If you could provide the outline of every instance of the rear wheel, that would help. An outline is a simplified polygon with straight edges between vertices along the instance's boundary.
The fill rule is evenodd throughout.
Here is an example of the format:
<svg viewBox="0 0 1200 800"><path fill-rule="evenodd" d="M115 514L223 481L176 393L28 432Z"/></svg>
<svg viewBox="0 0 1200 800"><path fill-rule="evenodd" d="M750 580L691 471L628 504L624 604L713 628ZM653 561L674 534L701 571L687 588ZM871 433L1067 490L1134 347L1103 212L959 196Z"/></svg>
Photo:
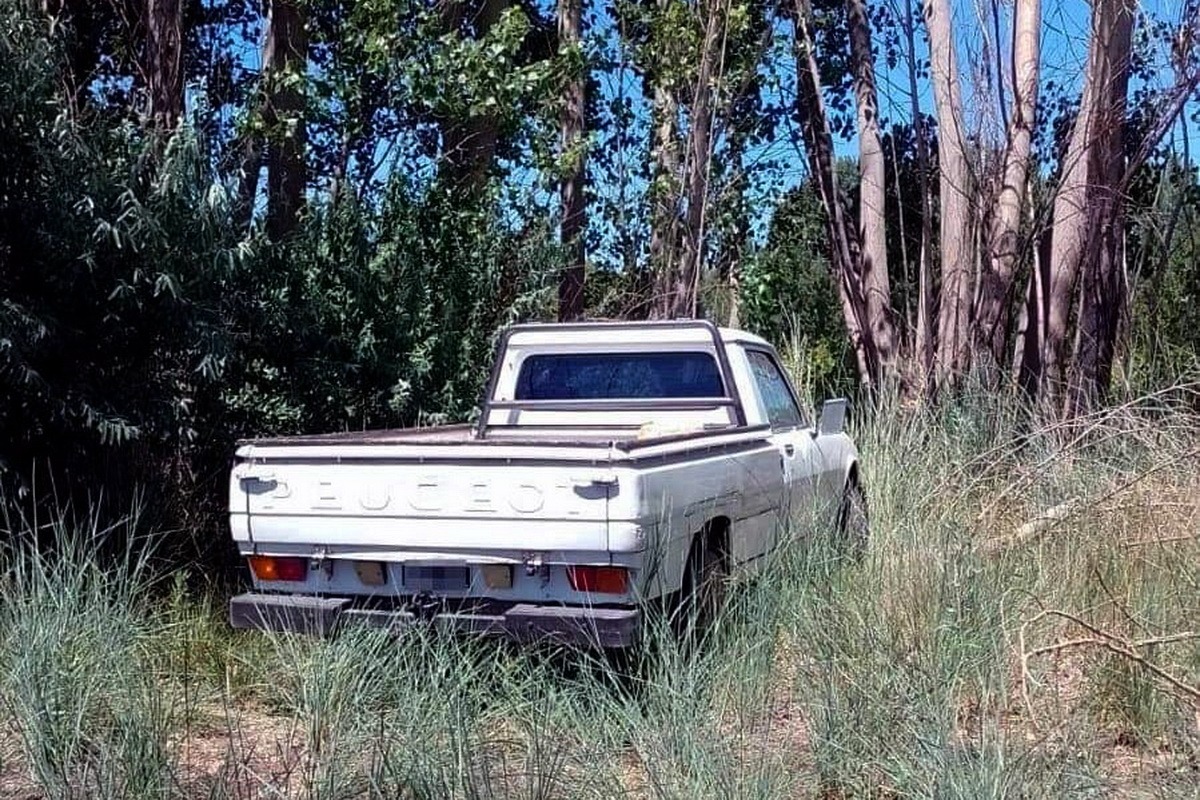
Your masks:
<svg viewBox="0 0 1200 800"><path fill-rule="evenodd" d="M718 542L708 540L708 536L697 536L691 548L681 590L679 606L676 611L675 629L681 636L702 636L709 631L724 605L728 587L728 561Z"/></svg>
<svg viewBox="0 0 1200 800"><path fill-rule="evenodd" d="M849 555L854 558L861 557L866 551L869 539L869 522L866 495L856 478L851 478L845 486L838 514L838 545Z"/></svg>

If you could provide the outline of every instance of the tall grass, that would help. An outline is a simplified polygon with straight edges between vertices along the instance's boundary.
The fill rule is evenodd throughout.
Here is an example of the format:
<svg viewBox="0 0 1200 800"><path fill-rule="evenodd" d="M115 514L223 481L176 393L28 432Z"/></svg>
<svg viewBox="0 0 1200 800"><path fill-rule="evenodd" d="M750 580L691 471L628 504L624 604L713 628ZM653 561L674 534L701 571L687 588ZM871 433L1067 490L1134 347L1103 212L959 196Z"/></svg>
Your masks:
<svg viewBox="0 0 1200 800"><path fill-rule="evenodd" d="M63 515L44 524L6 521L12 546L3 556L4 579L0 586L0 650L2 706L19 737L30 774L46 794L52 798L166 796L170 783L168 740L175 708L171 697L161 691L156 665L148 656L147 644L156 633L139 607L149 587L146 559L131 547L115 554L107 552L110 539L137 545L133 516L114 526L102 527L95 516L79 521ZM38 548L37 539L53 542L52 548Z"/></svg>
<svg viewBox="0 0 1200 800"><path fill-rule="evenodd" d="M568 798L1043 797L1114 795L1196 796L1200 737L1192 688L1200 682L1200 543L1196 539L1200 433L1188 389L1175 388L1063 427L1036 425L1025 411L982 391L936 412L875 412L856 429L872 517L872 540L864 557L851 560L831 537L791 530L759 579L739 582L710 637L699 647L678 643L665 625L651 625L642 656L629 662L585 654L466 641L418 630L397 640L372 631L349 631L328 640L230 633L219 617L223 601L190 598L180 584L151 586L143 560L98 552L103 530L58 525L51 537L62 544L52 556L39 555L21 534L5 556L0 662L5 720L20 740L0 776L17 775L48 797Z"/></svg>

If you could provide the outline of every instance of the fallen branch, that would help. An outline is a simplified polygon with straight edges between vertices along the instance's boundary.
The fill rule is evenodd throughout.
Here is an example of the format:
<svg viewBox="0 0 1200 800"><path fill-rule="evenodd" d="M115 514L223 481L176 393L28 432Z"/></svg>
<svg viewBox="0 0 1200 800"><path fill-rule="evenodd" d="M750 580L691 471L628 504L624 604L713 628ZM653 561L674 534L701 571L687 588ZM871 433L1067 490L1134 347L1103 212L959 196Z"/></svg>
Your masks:
<svg viewBox="0 0 1200 800"><path fill-rule="evenodd" d="M1055 525L1069 518L1083 507L1083 502L1078 498L1073 498L1049 509L1037 517L1020 525L1008 536L990 540L985 543L983 549L986 554L993 555L1014 546L1028 542L1051 528Z"/></svg>
<svg viewBox="0 0 1200 800"><path fill-rule="evenodd" d="M1073 614L1059 610L1049 609L1040 612L1022 623L1018 631L1018 644L1020 649L1021 693L1032 724L1037 727L1035 714L1028 686L1034 682L1030 675L1029 660L1035 657L1078 647L1099 647L1138 665L1165 683L1177 694L1190 699L1200 714L1200 687L1188 684L1147 659L1137 650L1151 646L1196 640L1200 640L1200 632L1192 631L1156 637L1130 640L1105 631ZM1025 634L1028 627L1049 616L1067 620L1086 630L1090 636L1064 640L1030 650L1025 647Z"/></svg>
<svg viewBox="0 0 1200 800"><path fill-rule="evenodd" d="M1058 523L1063 522L1084 509L1097 508L1116 496L1125 492L1155 474L1175 465L1179 462L1200 455L1200 445L1156 464L1100 495L1087 499L1076 497L1059 504L1044 512L1038 517L1021 525L1009 536L991 540L984 544L983 549L986 554L993 555L1009 548L1032 540Z"/></svg>

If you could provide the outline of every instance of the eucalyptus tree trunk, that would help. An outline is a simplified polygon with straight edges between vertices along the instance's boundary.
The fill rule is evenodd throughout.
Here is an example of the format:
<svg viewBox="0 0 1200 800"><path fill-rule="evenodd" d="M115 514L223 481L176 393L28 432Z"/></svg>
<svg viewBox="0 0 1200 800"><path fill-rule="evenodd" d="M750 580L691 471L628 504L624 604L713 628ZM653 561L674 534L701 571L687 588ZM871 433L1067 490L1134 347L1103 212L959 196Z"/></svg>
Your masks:
<svg viewBox="0 0 1200 800"><path fill-rule="evenodd" d="M966 144L962 121L961 94L948 0L924 0L924 15L930 43L930 70L939 129L938 149L939 171L941 284L935 376L939 388L953 386L969 366L969 328L972 297L971 277L974 260L971 231L971 177L965 149Z"/></svg>
<svg viewBox="0 0 1200 800"><path fill-rule="evenodd" d="M729 125L728 148L733 164L733 174L727 185L727 191L733 199L729 216L730 224L726 232L725 246L717 258L719 277L729 299L724 321L731 327L740 327L740 288L741 264L748 247L750 227L749 210L745 195L748 182L746 175L747 160L746 151L755 119L753 113L735 104Z"/></svg>
<svg viewBox="0 0 1200 800"><path fill-rule="evenodd" d="M855 355L861 384L869 389L876 388L880 361L871 333L865 299L857 272L858 244L852 229L846 223L838 181L831 133L824 103L812 32L812 12L809 0L795 0L794 11L797 81L796 113L804 142L811 175L816 182L825 212L825 221L829 239L831 265L847 330Z"/></svg>
<svg viewBox="0 0 1200 800"><path fill-rule="evenodd" d="M987 258L982 273L975 327L978 351L989 353L998 376L1009 352L1008 334L1013 303L1013 283L1021 247L1020 227L1026 190L1036 110L1040 51L1040 0L1016 0L1013 31L1012 62L1014 96L1003 157L1002 180L987 237Z"/></svg>
<svg viewBox="0 0 1200 800"><path fill-rule="evenodd" d="M145 78L148 91L147 119L153 128L160 131L174 130L183 114L184 100L182 37L182 0L145 0L144 13L146 29L145 54Z"/></svg>
<svg viewBox="0 0 1200 800"><path fill-rule="evenodd" d="M267 180L268 201L267 216L267 231L273 238L283 237L293 230L303 207L307 183L305 98L302 90L307 64L307 42L304 17L300 0L270 0L263 60L263 67L266 89L264 119L268 133Z"/></svg>
<svg viewBox="0 0 1200 800"><path fill-rule="evenodd" d="M887 249L885 204L886 186L885 160L879 129L879 118L870 23L865 0L846 0L850 36L852 69L854 74L859 144L860 199L858 234L860 246L859 274L865 297L867 322L877 355L881 378L894 375L899 345L895 320L891 302Z"/></svg>
<svg viewBox="0 0 1200 800"><path fill-rule="evenodd" d="M673 303L672 294L676 282L677 262L681 254L679 206L680 202L680 163L678 137L678 103L672 90L668 87L659 85L653 89L653 105L652 184L650 189L651 211L651 234L649 258L653 278L651 303L652 315L661 318L670 318Z"/></svg>
<svg viewBox="0 0 1200 800"><path fill-rule="evenodd" d="M568 321L580 318L584 312L586 199L584 195L586 170L584 146L586 74L571 76L564 86L560 128L560 148L562 157L566 159L565 172L560 181L561 226L560 237L567 254L567 264L559 282L559 320ZM582 0L558 0L558 27L560 48L575 48L580 45L582 34Z"/></svg>
<svg viewBox="0 0 1200 800"><path fill-rule="evenodd" d="M1064 396L1067 368L1069 327L1078 296L1077 288L1080 271L1092 242L1094 256L1097 237L1111 199L1104 199L1115 187L1102 185L1108 178L1110 148L1121 140L1113 137L1112 126L1121 122L1113 118L1115 88L1124 87L1132 15L1126 0L1096 0L1093 6L1090 44L1079 109L1062 163L1060 180L1053 211L1053 232L1047 291L1045 337L1041 349L1042 372L1037 383L1039 396L1048 408L1058 412L1067 411ZM1099 288L1093 280L1088 291ZM1098 297L1089 302L1094 310Z"/></svg>
<svg viewBox="0 0 1200 800"><path fill-rule="evenodd" d="M238 186L233 211L234 223L238 230L244 233L249 231L252 221L255 202L258 192L264 157L264 145L260 136L254 131L245 131L239 135L230 148L235 151L232 156L237 162L237 178Z"/></svg>
<svg viewBox="0 0 1200 800"><path fill-rule="evenodd" d="M1050 280L1050 259L1052 243L1052 228L1047 226L1036 234L1036 241L1033 250L1033 262L1026 288L1024 303L1014 343L1013 364L1013 376L1017 385L1027 397L1036 399L1043 370L1042 356L1048 313L1048 295Z"/></svg>
<svg viewBox="0 0 1200 800"><path fill-rule="evenodd" d="M683 169L683 198L685 205L678 268L674 270L675 284L671 293L670 317L693 317L697 314L699 281L705 258L705 231L712 160L712 136L714 119L713 85L722 75L721 50L724 29L722 0L711 0L700 5L704 15L704 31L698 68L688 113L685 162Z"/></svg>

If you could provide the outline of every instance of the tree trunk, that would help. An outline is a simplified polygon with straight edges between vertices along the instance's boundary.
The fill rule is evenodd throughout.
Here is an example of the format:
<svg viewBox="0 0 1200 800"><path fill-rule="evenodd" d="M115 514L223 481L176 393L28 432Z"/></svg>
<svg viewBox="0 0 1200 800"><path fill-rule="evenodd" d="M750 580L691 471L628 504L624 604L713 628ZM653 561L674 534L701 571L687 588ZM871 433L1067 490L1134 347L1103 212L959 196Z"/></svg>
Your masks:
<svg viewBox="0 0 1200 800"><path fill-rule="evenodd" d="M706 13L705 29L697 74L689 110L683 185L685 205L681 242L682 246L671 303L671 317L692 317L696 316L699 279L704 261L705 227L712 159L711 148L713 120L713 103L712 83L721 70L719 63L723 24L720 0L701 4Z"/></svg>
<svg viewBox="0 0 1200 800"><path fill-rule="evenodd" d="M562 219L560 237L567 254L567 264L559 282L559 321L568 321L580 318L584 312L586 199L584 195L586 170L584 147L585 105L585 73L570 77L565 86L560 123L560 147L562 156L566 161L566 173L561 179L559 188ZM582 0L558 0L559 47L565 49L579 47L582 34Z"/></svg>
<svg viewBox="0 0 1200 800"><path fill-rule="evenodd" d="M670 317L672 302L671 294L676 281L677 262L680 255L680 222L678 210L680 201L679 155L677 135L678 104L671 90L663 86L656 86L654 90L652 168L651 204L652 208L650 255L653 289L652 307L654 317L665 318Z"/></svg>
<svg viewBox="0 0 1200 800"><path fill-rule="evenodd" d="M1062 400L1065 387L1067 356L1066 347L1080 270L1091 244L1095 256L1107 212L1097 206L1097 202L1108 207L1114 185L1103 188L1108 174L1108 154L1104 149L1112 145L1113 105L1114 89L1125 86L1132 15L1125 0L1097 0L1093 6L1089 52L1078 114L1063 161L1059 188L1054 202L1053 234L1047 303L1047 317L1041 358L1043 370L1038 382L1040 398L1055 411L1065 411L1068 404ZM1099 284L1094 279L1089 285L1089 292L1098 289ZM1088 310L1096 308L1094 296ZM1124 57L1117 55L1117 49L1123 49ZM1125 105L1122 90L1121 109Z"/></svg>
<svg viewBox="0 0 1200 800"><path fill-rule="evenodd" d="M1050 279L1050 262L1052 243L1052 228L1047 228L1037 234L1032 266L1026 289L1025 302L1014 347L1013 362L1013 376L1017 384L1027 397L1036 399L1038 394L1038 382L1043 372L1042 356L1048 312L1048 294Z"/></svg>
<svg viewBox="0 0 1200 800"><path fill-rule="evenodd" d="M879 129L879 120L870 26L865 0L846 0L850 33L852 66L854 75L859 137L860 204L858 233L860 246L859 271L866 303L866 318L877 355L881 377L891 377L895 371L898 346L895 318L891 302L887 252L885 207L886 187L885 161Z"/></svg>
<svg viewBox="0 0 1200 800"><path fill-rule="evenodd" d="M940 172L939 191L940 206L941 285L935 372L938 388L954 386L969 366L969 327L972 296L971 275L974 262L970 231L971 209L970 194L972 190L962 119L961 97L948 0L924 0L924 15L930 43L930 70L939 129L938 151Z"/></svg>
<svg viewBox="0 0 1200 800"><path fill-rule="evenodd" d="M917 154L921 202L921 237L918 270L918 302L915 326L915 352L918 368L920 391L926 393L932 392L935 339L933 328L934 309L932 281L930 271L932 266L933 214L929 177L930 165L927 134L921 109L917 75L918 66L915 45L915 26L911 2L905 2L904 31L908 53L908 78Z"/></svg>
<svg viewBox="0 0 1200 800"><path fill-rule="evenodd" d="M879 371L879 358L872 339L866 311L866 304L856 270L857 243L846 223L837 178L833 144L823 98L811 27L812 14L809 0L795 0L794 19L797 54L797 93L796 112L805 146L810 172L817 184L823 207L830 245L831 266L850 340L855 353L861 385L869 389L876 388Z"/></svg>
<svg viewBox="0 0 1200 800"><path fill-rule="evenodd" d="M1118 327L1126 308L1128 288L1124 279L1124 224L1122 182L1125 172L1124 145L1124 119L1126 114L1131 38L1135 9L1132 0L1108 0L1105 11L1109 16L1099 54L1104 63L1098 68L1107 78L1097 96L1093 146L1088 158L1087 238L1080 287L1081 297L1074 358L1069 374L1069 389L1064 410L1067 417L1089 412L1102 400L1110 382Z"/></svg>
<svg viewBox="0 0 1200 800"><path fill-rule="evenodd" d="M652 283L651 315L660 318L671 318L674 309L673 292L676 285L681 253L681 222L680 218L681 176L678 131L679 102L667 76L653 73L646 76L652 98L652 183L650 189L651 215L651 236L649 257ZM668 0L656 0L660 10L666 7Z"/></svg>
<svg viewBox="0 0 1200 800"><path fill-rule="evenodd" d="M146 27L145 66L148 100L147 116L151 127L162 132L174 130L184 112L184 94L182 60L182 0L145 0L144 10Z"/></svg>
<svg viewBox="0 0 1200 800"><path fill-rule="evenodd" d="M748 127L753 124L754 118L748 113L735 109L735 115L730 121L728 139L728 150L734 165L734 173L727 187L728 194L733 198L733 208L729 211L730 225L722 239L724 246L718 260L719 278L728 298L725 320L730 327L740 327L740 288L741 264L749 243L750 220L745 195L747 186L746 169L746 148L751 132Z"/></svg>
<svg viewBox="0 0 1200 800"><path fill-rule="evenodd" d="M268 133L268 185L267 231L274 238L282 238L294 229L303 208L307 178L305 159L306 139L305 98L302 90L307 64L307 43L304 18L299 0L270 0L263 64L266 87L264 118Z"/></svg>
<svg viewBox="0 0 1200 800"><path fill-rule="evenodd" d="M245 233L249 231L252 222L254 207L257 197L263 160L263 145L259 137L252 131L247 131L240 136L235 145L238 163L238 190L233 212L235 225L238 231Z"/></svg>
<svg viewBox="0 0 1200 800"><path fill-rule="evenodd" d="M990 353L997 376L1003 367L1008 350L1008 333L1012 302L1013 281L1021 247L1020 230L1036 111L1039 63L1040 0L1016 0L1013 33L1013 81L1014 99L1003 160L1002 184L998 193L987 241L987 258L982 274L979 303L976 318L976 337L978 351Z"/></svg>

